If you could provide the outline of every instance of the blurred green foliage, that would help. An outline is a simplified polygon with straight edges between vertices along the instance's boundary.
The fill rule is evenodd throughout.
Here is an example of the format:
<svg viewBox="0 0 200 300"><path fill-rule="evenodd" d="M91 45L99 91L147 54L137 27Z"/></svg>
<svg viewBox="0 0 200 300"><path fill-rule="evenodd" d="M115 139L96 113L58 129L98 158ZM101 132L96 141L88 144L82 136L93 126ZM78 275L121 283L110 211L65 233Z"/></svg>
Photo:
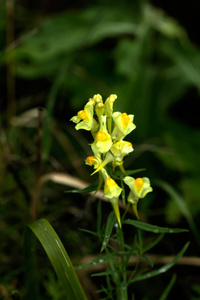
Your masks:
<svg viewBox="0 0 200 300"><path fill-rule="evenodd" d="M15 29L15 40L10 45L6 45L6 32L7 12L4 1L0 1L0 42L1 92L0 114L1 119L0 176L1 191L0 226L1 237L4 241L1 245L3 261L10 262L10 268L2 264L2 274L11 271L16 262L14 256L10 261L6 251L10 244L17 244L23 227L29 219L28 213L30 201L35 188L35 171L38 162L37 125L37 116L30 114L26 122L23 114L38 106L44 107L46 113L43 124L43 140L41 174L56 171L69 173L92 182L88 170L84 165L84 159L88 153L90 138L74 131L71 127L69 120L84 105L88 98L99 92L104 98L115 92L118 97L114 109L134 114L137 127L130 139L135 149L134 154L126 159L130 169L147 168L147 176L153 180L164 180L179 193L186 208L196 224L196 238L198 234L200 208L199 167L200 128L198 112L200 77L200 49L187 38L187 33L176 20L170 17L161 9L157 8L149 1L111 1L80 2L80 7L72 5L61 11L48 13L32 11L25 1L15 1L14 25ZM184 216L173 196L161 187L155 185L154 192L147 201L140 204L140 208L148 218L159 218L160 222L177 224L184 221ZM62 207L74 207L70 199L63 195L63 188L46 184L43 190L40 211L41 216L47 214L55 221L58 216L57 226L63 222ZM6 70L10 64L8 57L13 50L15 58L14 63L16 91L15 95L16 113L8 122L7 117L10 107L6 91ZM78 214L84 226L92 220L92 207L87 215L80 210L85 207L82 201L76 200ZM78 245L82 239L82 234L71 233L73 253L73 243ZM195 240L191 252L197 256ZM85 253L89 249L84 245L81 251ZM16 251L16 256L20 255L20 246ZM63 233L65 239L70 238ZM10 281L3 277L6 283ZM70 229L69 224L64 227Z"/></svg>
<svg viewBox="0 0 200 300"><path fill-rule="evenodd" d="M61 12L41 20L37 26L38 29L34 35L26 39L15 49L16 61L16 77L34 80L47 78L53 85L60 80L51 109L58 105L58 94L62 93L63 98L67 100L68 105L64 105L65 108L69 107L74 110L82 107L87 98L98 92L106 96L111 92L117 93L119 99L116 103L116 107L120 110L134 113L137 129L134 139L137 143L143 143L153 138L158 140L150 142L151 146L158 146L155 155L161 164L171 172L180 172L181 179L176 182L192 209L195 204L195 212L198 213L200 208L198 201L200 194L200 189L194 185L199 181L198 169L199 153L199 129L192 126L193 118L192 114L188 116L186 111L190 108L190 101L195 108L194 100L188 97L185 101L186 107L181 105L181 100L190 88L194 88L198 96L200 83L200 51L187 38L186 32L180 27L176 21L165 15L163 11L154 7L148 2L142 1L129 6L125 3L118 2L113 6L112 2L107 4L90 6L81 10ZM180 110L173 116L170 112L177 102ZM185 110L183 114L185 118L179 119L179 114L181 110ZM162 151L162 147L167 147L171 153ZM188 183L186 188L185 179Z"/></svg>

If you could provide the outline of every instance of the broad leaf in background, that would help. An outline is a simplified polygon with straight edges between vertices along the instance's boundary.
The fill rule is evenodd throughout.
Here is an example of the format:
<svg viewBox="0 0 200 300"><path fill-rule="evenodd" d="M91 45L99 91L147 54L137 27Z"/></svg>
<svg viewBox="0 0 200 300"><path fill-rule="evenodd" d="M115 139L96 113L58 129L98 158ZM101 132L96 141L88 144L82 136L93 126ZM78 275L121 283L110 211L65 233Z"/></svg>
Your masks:
<svg viewBox="0 0 200 300"><path fill-rule="evenodd" d="M63 245L58 236L48 221L44 219L40 219L29 225L25 228L24 237L24 250L25 272L25 276L28 298L30 300L42 299L40 297L37 275L35 260L34 241L34 235L38 238L51 262L54 269L57 275L59 281L63 289L64 294L67 299L82 300L86 300L86 297L80 283L70 259Z"/></svg>

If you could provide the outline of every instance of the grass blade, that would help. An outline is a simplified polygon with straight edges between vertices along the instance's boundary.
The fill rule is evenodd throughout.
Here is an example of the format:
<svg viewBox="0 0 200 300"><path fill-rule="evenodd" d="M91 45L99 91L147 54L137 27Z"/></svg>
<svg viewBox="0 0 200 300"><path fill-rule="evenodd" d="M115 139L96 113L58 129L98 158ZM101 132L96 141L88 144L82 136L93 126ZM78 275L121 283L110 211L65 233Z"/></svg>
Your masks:
<svg viewBox="0 0 200 300"><path fill-rule="evenodd" d="M24 237L24 248L25 270L26 284L27 282L28 298L31 300L40 299L37 281L36 270L34 266L35 261L33 243L34 239L34 235L38 238L51 262L53 267L62 286L67 299L82 300L86 300L86 297L82 288L70 259L63 245L58 236L48 221L44 219L40 219L32 223L25 228ZM35 287L35 292L33 289L34 282L36 282ZM32 274L32 269L34 270L34 274Z"/></svg>

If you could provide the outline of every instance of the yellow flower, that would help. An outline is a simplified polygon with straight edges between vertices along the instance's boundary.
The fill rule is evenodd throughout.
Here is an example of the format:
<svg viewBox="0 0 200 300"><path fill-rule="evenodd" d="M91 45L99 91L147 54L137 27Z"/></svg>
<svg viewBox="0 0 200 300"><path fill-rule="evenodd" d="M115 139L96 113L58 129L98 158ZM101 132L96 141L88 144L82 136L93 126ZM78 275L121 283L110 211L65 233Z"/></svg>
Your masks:
<svg viewBox="0 0 200 300"><path fill-rule="evenodd" d="M105 156L104 160L102 162L98 167L91 175L93 175L98 172L103 168L109 163L113 161L114 159L113 155L108 151Z"/></svg>
<svg viewBox="0 0 200 300"><path fill-rule="evenodd" d="M113 139L120 141L121 140L133 130L136 128L135 124L133 123L134 115L127 115L126 113L114 112L112 116L115 124L114 131L113 129L112 135Z"/></svg>
<svg viewBox="0 0 200 300"><path fill-rule="evenodd" d="M129 198L129 202L132 203L137 203L139 199L140 198L144 198L148 192L150 192L153 190L151 186L150 187L150 182L148 178L146 177L134 179L134 178L130 176L126 176L124 179L124 181L129 187L131 191L131 194Z"/></svg>
<svg viewBox="0 0 200 300"><path fill-rule="evenodd" d="M96 169L91 175L92 175L98 172L109 163L112 162L114 167L118 166L121 168L123 164L123 157L127 155L134 150L131 143L126 141L121 141L113 144L109 152L107 152L105 157L101 164ZM124 169L120 169L124 172L123 173L125 172Z"/></svg>
<svg viewBox="0 0 200 300"><path fill-rule="evenodd" d="M134 150L132 144L130 142L124 141L118 141L120 142L113 143L113 145L110 149L114 157L114 161L115 165L121 165L123 162L123 157L127 155Z"/></svg>
<svg viewBox="0 0 200 300"><path fill-rule="evenodd" d="M123 180L129 186L130 190L130 192L128 198L127 197L128 202L132 204L133 205L133 209L138 219L139 219L139 217L137 211L137 204L139 200L139 198L143 198L145 197L147 193L151 192L153 190L151 186L150 187L150 182L148 178L146 177L134 179L134 178L130 176L126 176Z"/></svg>
<svg viewBox="0 0 200 300"><path fill-rule="evenodd" d="M98 117L100 123L101 121L101 117L104 113L104 104L100 102L96 104L95 109L96 114Z"/></svg>
<svg viewBox="0 0 200 300"><path fill-rule="evenodd" d="M110 177L106 179L104 187L104 196L110 199L111 198L115 197L119 197L120 193L121 195L122 189L123 188L120 188L114 180Z"/></svg>
<svg viewBox="0 0 200 300"><path fill-rule="evenodd" d="M105 113L107 117L108 132L111 133L112 127L112 119L113 109L113 105L116 99L117 99L117 95L113 94L112 94L106 99L105 104Z"/></svg>
<svg viewBox="0 0 200 300"><path fill-rule="evenodd" d="M94 156L90 156L86 158L85 162L87 165L94 166L95 169L99 167L97 166L99 166L101 162L100 158Z"/></svg>
<svg viewBox="0 0 200 300"><path fill-rule="evenodd" d="M120 227L121 227L120 215L118 201L119 195L121 194L122 190L117 184L111 177L110 177L105 180L104 189L104 196L108 198L109 198L110 201L112 205L117 219Z"/></svg>
<svg viewBox="0 0 200 300"><path fill-rule="evenodd" d="M80 110L77 114L77 116L72 117L70 120L77 124L75 127L76 130L83 129L88 130L88 131L92 130L93 125L94 121L93 116L93 103L89 101L84 107L84 110Z"/></svg>
<svg viewBox="0 0 200 300"><path fill-rule="evenodd" d="M108 152L112 145L112 140L110 135L107 131L106 124L106 116L101 115L100 118L101 122L100 125L100 129L97 133L95 137L95 140L91 146L94 153L94 154L99 153L104 153Z"/></svg>
<svg viewBox="0 0 200 300"><path fill-rule="evenodd" d="M113 94L112 94L106 99L105 104L105 112L108 117L112 117L113 109L113 104L117 98L117 95Z"/></svg>
<svg viewBox="0 0 200 300"><path fill-rule="evenodd" d="M103 103L102 96L99 94L95 94L92 99L94 99L92 100L96 103L94 104Z"/></svg>

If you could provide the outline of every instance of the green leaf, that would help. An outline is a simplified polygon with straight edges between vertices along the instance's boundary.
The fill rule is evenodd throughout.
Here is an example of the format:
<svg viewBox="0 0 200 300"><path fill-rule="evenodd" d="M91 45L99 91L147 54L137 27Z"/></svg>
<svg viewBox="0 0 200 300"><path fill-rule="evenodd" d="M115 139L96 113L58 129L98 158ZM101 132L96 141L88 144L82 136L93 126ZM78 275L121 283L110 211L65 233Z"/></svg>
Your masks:
<svg viewBox="0 0 200 300"><path fill-rule="evenodd" d="M166 55L173 59L175 63L179 68L182 73L188 81L199 89L200 79L199 64L200 66L199 52L192 44L188 44L189 47L185 48L176 43L166 43L166 41L165 41L162 48Z"/></svg>
<svg viewBox="0 0 200 300"><path fill-rule="evenodd" d="M57 275L58 279L62 286L66 299L86 300L86 297L82 288L70 259L63 245L58 236L48 221L44 219L40 219L32 223L25 228L24 235L24 249L25 271L25 275L27 287L28 299L31 300L40 299L38 284L38 280L37 276L35 258L34 239L34 235L38 238L51 262L54 269Z"/></svg>
<svg viewBox="0 0 200 300"><path fill-rule="evenodd" d="M144 255L140 256L152 267L154 266L153 263L149 258Z"/></svg>
<svg viewBox="0 0 200 300"><path fill-rule="evenodd" d="M97 273L91 275L91 277L99 277L111 275L111 276L115 273L117 272L115 271L107 271L103 272Z"/></svg>
<svg viewBox="0 0 200 300"><path fill-rule="evenodd" d="M91 234L92 235L97 236L99 235L95 232L90 230L79 228L80 231Z"/></svg>
<svg viewBox="0 0 200 300"><path fill-rule="evenodd" d="M112 234L113 227L116 221L116 218L114 212L112 211L109 215L107 221L105 231L104 238L101 249L100 253L101 252L106 248L110 238L111 232Z"/></svg>
<svg viewBox="0 0 200 300"><path fill-rule="evenodd" d="M36 267L35 245L36 243L35 236L33 235L28 227L26 227L24 231L24 247L23 252L24 250L24 270L25 274L24 279L25 277L25 283L27 291L27 295L29 300L34 300L36 299L41 300L41 298L39 290L39 280L38 273Z"/></svg>
<svg viewBox="0 0 200 300"><path fill-rule="evenodd" d="M161 227L154 225L148 224L140 221L128 219L129 220L126 220L122 223L128 224L145 231L156 233L175 233L188 232L188 230L186 229L173 228Z"/></svg>
<svg viewBox="0 0 200 300"><path fill-rule="evenodd" d="M129 176L134 174L147 170L144 168L139 168L141 169L131 170L126 171L127 175L129 175Z"/></svg>
<svg viewBox="0 0 200 300"><path fill-rule="evenodd" d="M156 270L150 272L142 275L140 275L134 278L133 279L131 282L134 282L143 280L151 278L159 275L163 273L168 271L171 267L173 267L176 263L183 255L187 249L190 243L191 242L187 242L185 245L173 260L169 263Z"/></svg>
<svg viewBox="0 0 200 300"><path fill-rule="evenodd" d="M109 254L102 255L98 257L83 265L77 266L75 268L76 270L80 270L85 269L89 267L93 266L97 264L103 263L110 260L111 259L113 255L115 256L119 256L118 254L114 254L116 255L112 254L108 253Z"/></svg>
<svg viewBox="0 0 200 300"><path fill-rule="evenodd" d="M143 253L147 252L148 251L154 247L162 240L165 235L165 233L161 233L163 234L159 235L157 239L148 245L143 248Z"/></svg>
<svg viewBox="0 0 200 300"><path fill-rule="evenodd" d="M166 300L172 288L175 283L176 279L176 274L174 274L165 290L164 291L159 299L160 300Z"/></svg>
<svg viewBox="0 0 200 300"><path fill-rule="evenodd" d="M178 193L176 191L172 186L165 182L160 180L157 180L155 183L168 193L174 201L183 215L187 221L190 227L190 228L194 235L199 246L200 248L200 234L198 229L188 208L187 204L184 200L182 196Z"/></svg>
<svg viewBox="0 0 200 300"><path fill-rule="evenodd" d="M147 170L143 168L139 169L133 170L127 170L125 171L127 176L128 174L129 176L134 174ZM124 172L123 174L121 170L117 170L119 171L116 171L113 177L115 177L117 179L123 179L125 177Z"/></svg>
<svg viewBox="0 0 200 300"><path fill-rule="evenodd" d="M66 191L64 192L67 193L89 193L97 190L98 184L93 184L83 189L74 189Z"/></svg>

